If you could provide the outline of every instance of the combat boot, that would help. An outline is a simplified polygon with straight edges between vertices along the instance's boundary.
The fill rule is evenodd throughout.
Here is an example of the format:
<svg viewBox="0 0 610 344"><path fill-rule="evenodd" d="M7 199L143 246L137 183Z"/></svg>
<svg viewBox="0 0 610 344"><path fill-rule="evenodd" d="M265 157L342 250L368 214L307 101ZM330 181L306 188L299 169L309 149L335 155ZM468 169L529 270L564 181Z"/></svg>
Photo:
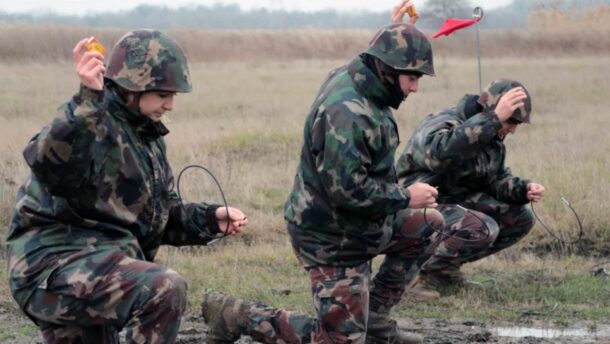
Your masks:
<svg viewBox="0 0 610 344"><path fill-rule="evenodd" d="M472 281L467 280L458 267L451 266L439 270L427 271L422 270L413 284L407 291L414 299L425 301L432 300L438 298L443 294L450 294L460 289L467 288L482 288L482 284Z"/></svg>
<svg viewBox="0 0 610 344"><path fill-rule="evenodd" d="M366 344L418 344L423 342L423 338L421 335L400 330L396 321L390 318L389 314L370 311L369 314L367 329Z"/></svg>
<svg viewBox="0 0 610 344"><path fill-rule="evenodd" d="M427 279L420 276L418 276L415 281L406 291L411 298L417 301L431 301L439 299L441 295L434 284L429 283Z"/></svg>
<svg viewBox="0 0 610 344"><path fill-rule="evenodd" d="M240 326L239 316L246 313L251 304L250 302L235 298L229 295L217 292L209 289L205 289L201 306L202 315L209 328L207 334L206 343L211 344L221 344L232 343L238 340L242 334L242 326Z"/></svg>

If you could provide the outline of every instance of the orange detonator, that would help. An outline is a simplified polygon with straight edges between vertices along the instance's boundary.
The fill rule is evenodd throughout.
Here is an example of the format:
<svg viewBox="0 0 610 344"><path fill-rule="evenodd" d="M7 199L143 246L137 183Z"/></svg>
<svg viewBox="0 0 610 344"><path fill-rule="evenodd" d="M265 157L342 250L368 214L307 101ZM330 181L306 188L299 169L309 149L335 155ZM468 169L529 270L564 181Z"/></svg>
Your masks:
<svg viewBox="0 0 610 344"><path fill-rule="evenodd" d="M102 54L104 54L106 50L104 46L93 36L87 41L86 46L87 51L96 51Z"/></svg>
<svg viewBox="0 0 610 344"><path fill-rule="evenodd" d="M417 11L415 7L416 6L412 6L407 9L407 13L409 16L410 17L414 17L418 15Z"/></svg>

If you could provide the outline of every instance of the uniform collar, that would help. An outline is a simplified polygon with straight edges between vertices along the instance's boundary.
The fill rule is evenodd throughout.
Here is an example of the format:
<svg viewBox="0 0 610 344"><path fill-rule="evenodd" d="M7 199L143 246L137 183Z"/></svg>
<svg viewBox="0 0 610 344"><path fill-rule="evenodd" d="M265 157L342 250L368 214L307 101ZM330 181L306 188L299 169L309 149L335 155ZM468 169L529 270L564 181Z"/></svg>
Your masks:
<svg viewBox="0 0 610 344"><path fill-rule="evenodd" d="M483 110L482 106L477 102L479 97L478 95L474 95L466 94L461 98L456 107L456 110L459 116L464 120L466 120L475 115L482 112Z"/></svg>
<svg viewBox="0 0 610 344"><path fill-rule="evenodd" d="M363 63L360 56L357 56L348 66L348 72L357 88L358 92L381 108L390 106L391 101L391 95L379 79L376 74Z"/></svg>
<svg viewBox="0 0 610 344"><path fill-rule="evenodd" d="M142 138L152 141L166 135L170 132L163 123L153 121L148 117L139 112L129 108L117 93L111 89L106 89L106 99L108 99L108 112L114 117L119 120L127 123L134 128L135 132Z"/></svg>

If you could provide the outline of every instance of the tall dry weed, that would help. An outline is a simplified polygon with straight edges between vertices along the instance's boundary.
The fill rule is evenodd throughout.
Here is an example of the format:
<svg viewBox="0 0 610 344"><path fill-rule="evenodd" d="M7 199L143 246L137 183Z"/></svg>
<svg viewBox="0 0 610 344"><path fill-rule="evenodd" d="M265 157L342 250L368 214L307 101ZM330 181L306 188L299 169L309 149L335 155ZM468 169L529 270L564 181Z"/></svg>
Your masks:
<svg viewBox="0 0 610 344"><path fill-rule="evenodd" d="M251 220L251 229L244 240L251 242L274 242L286 240L282 206L290 190L298 161L302 129L306 113L321 82L329 70L347 61L310 60L293 62L197 62L190 64L195 89L192 94L178 96L167 139L169 156L176 174L186 165L196 163L208 167L220 180L230 204L243 208ZM534 98L533 124L519 128L518 133L507 138L508 164L516 174L539 182L548 187L547 198L537 209L545 222L567 239L575 237L575 223L563 207L559 197L564 196L571 201L583 219L588 246L604 250L610 237L610 223L606 210L609 206L610 142L607 138L607 112L610 90L610 61L599 56L555 59L509 58L483 60L483 83L499 77L508 77L523 81ZM0 84L0 119L3 124L0 137L0 220L1 228L7 228L17 186L26 178L28 170L20 153L29 139L54 116L54 109L73 94L79 85L71 63L11 63L0 65L5 82ZM411 96L401 107L396 116L403 143L407 141L416 123L429 113L451 106L466 92L478 93L476 59L443 57L436 60L437 77L422 79L419 93ZM186 199L196 201L221 202L220 195L211 179L201 172L191 171L184 176L181 190ZM520 245L527 247L553 242L538 226Z"/></svg>
<svg viewBox="0 0 610 344"><path fill-rule="evenodd" d="M347 59L364 50L375 32L366 30L333 30L311 29L284 31L247 30L241 31L214 31L195 29L172 29L167 32L177 39L184 48L191 61L219 62L226 61L241 61L250 62L334 59ZM481 48L483 57L490 58L513 56L542 56L607 55L610 50L610 5L601 5L594 9L562 11L551 9L540 9L531 14L528 29L501 31L486 30L481 33ZM110 48L127 29L110 29L64 26L53 24L0 23L0 61L38 61L42 62L71 60L71 52L76 42L84 37L94 35ZM475 30L471 28L432 41L435 55L441 57L476 57Z"/></svg>

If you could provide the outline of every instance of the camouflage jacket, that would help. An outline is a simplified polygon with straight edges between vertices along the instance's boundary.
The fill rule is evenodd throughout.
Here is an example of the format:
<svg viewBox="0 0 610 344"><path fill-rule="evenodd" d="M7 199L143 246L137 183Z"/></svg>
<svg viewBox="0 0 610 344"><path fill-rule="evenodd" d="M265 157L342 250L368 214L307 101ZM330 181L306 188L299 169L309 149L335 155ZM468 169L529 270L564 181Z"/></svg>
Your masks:
<svg viewBox="0 0 610 344"><path fill-rule="evenodd" d="M527 204L527 185L529 181L513 176L505 164L505 145L497 135L498 130L503 127L495 113L483 113L476 101L479 96L465 95L456 106L429 116L418 125L397 162L397 169L401 182L406 186L420 181L438 187L439 192L438 203L459 203L471 192L486 192L501 201L513 204Z"/></svg>
<svg viewBox="0 0 610 344"><path fill-rule="evenodd" d="M85 252L108 249L120 249L129 257L152 261L160 244L180 245L204 244L213 239L218 229L213 212L217 207L204 204L186 204L182 209L174 191L172 173L166 157L163 135L169 131L161 124L153 122L139 113L129 110L113 91L94 91L82 86L80 92L69 102L60 107L59 116L32 138L24 152L24 157L32 172L29 178L19 189L7 241L10 254L9 267L10 287L17 302L23 307L35 288L44 287L46 279L56 267Z"/></svg>
<svg viewBox="0 0 610 344"><path fill-rule="evenodd" d="M304 142L293 188L285 207L285 218L289 223L289 233L297 254L306 266L324 265L349 266L364 262L375 256L381 247L389 241L393 216L399 210L408 206L409 198L407 190L399 187L394 167L394 156L399 140L397 128L392 113L387 105L390 95L375 74L362 63L358 57L348 65L332 71L323 84L307 117L304 130Z"/></svg>

